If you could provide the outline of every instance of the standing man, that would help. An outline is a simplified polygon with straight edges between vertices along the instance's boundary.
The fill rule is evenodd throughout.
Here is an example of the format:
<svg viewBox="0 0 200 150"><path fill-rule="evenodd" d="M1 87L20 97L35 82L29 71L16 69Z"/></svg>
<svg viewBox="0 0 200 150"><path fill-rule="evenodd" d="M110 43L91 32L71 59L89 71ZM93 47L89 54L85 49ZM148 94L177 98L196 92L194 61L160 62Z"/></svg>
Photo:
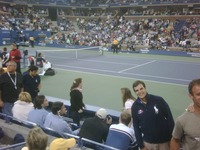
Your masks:
<svg viewBox="0 0 200 150"><path fill-rule="evenodd" d="M193 102L194 112L191 112L187 111L177 118L173 132L171 141L170 150L179 150L181 145L182 145L183 150L199 150L200 148L200 79L195 79L189 83L188 89L189 95Z"/></svg>
<svg viewBox="0 0 200 150"><path fill-rule="evenodd" d="M34 38L35 37L31 36L29 38L30 43L32 48L34 48Z"/></svg>
<svg viewBox="0 0 200 150"><path fill-rule="evenodd" d="M117 39L115 38L114 37L113 44L113 53L116 53L117 55L118 51L118 43L119 43Z"/></svg>
<svg viewBox="0 0 200 150"><path fill-rule="evenodd" d="M14 104L15 101L17 101L19 94L22 90L22 75L17 72L16 73L17 64L13 61L9 61L7 64L7 72L1 75L0 78L0 106L2 106L2 112L5 114L12 116L12 108Z"/></svg>
<svg viewBox="0 0 200 150"><path fill-rule="evenodd" d="M35 99L39 92L41 87L41 80L39 75L38 74L38 67L36 66L30 66L28 72L28 73L23 76L23 81L24 91L29 93L30 94L32 98L32 101L34 104L35 100Z"/></svg>
<svg viewBox="0 0 200 150"><path fill-rule="evenodd" d="M12 50L10 52L10 56L9 56L11 61L12 61L16 62L17 66L16 71L21 74L21 66L20 65L21 53L17 48L17 47L16 43L13 43L12 46Z"/></svg>
<svg viewBox="0 0 200 150"><path fill-rule="evenodd" d="M145 83L142 81L138 80L133 83L133 89L136 94L138 97L132 106L132 110L133 124L135 132L137 143L141 150L169 150L170 142L171 137L174 125L174 121L169 107L168 105L162 97L149 94L147 92Z"/></svg>

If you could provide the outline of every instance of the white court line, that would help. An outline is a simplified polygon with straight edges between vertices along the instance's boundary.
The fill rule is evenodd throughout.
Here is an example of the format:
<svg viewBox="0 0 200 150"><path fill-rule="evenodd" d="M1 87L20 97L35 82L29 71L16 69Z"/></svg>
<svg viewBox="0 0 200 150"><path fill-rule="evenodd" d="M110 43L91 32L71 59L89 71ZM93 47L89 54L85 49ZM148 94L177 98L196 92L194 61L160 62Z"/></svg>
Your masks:
<svg viewBox="0 0 200 150"><path fill-rule="evenodd" d="M129 70L143 66L154 62L157 60L154 60L152 61L138 65L134 66L130 68L125 69L118 72L119 73L121 73Z"/></svg>
<svg viewBox="0 0 200 150"><path fill-rule="evenodd" d="M59 52L57 51L62 52L62 51L65 52L75 50L73 51L77 51L81 50L79 51L84 50L85 50L89 49L87 50L97 48L99 47L91 47L89 48L84 48L76 49L78 48L70 49L66 48L64 49L60 49L46 50L40 50L38 51L51 52Z"/></svg>
<svg viewBox="0 0 200 150"><path fill-rule="evenodd" d="M188 82L191 80L179 79L173 78L163 77L150 75L138 74L126 73L122 73L120 74L129 75L134 75L148 77L156 78L165 79L179 81L183 81ZM106 70L98 69L94 69L82 67L71 66L67 65L59 65L55 64L55 66L61 66L71 68L82 69L94 71L108 72L111 73L119 73L115 71Z"/></svg>
<svg viewBox="0 0 200 150"><path fill-rule="evenodd" d="M53 64L53 66L60 66L72 68L78 69L82 69L86 70L95 71L107 72L114 73L118 73L116 71L104 70L100 69L96 69L81 67L73 66L65 65Z"/></svg>
<svg viewBox="0 0 200 150"><path fill-rule="evenodd" d="M123 73L121 74L134 75L148 77L158 78L162 79L166 79L180 81L184 81L188 82L192 80L179 79L175 78L164 77L158 76L149 75L139 74L127 73Z"/></svg>
<svg viewBox="0 0 200 150"><path fill-rule="evenodd" d="M74 70L59 68L54 68L56 69L66 71L76 72L81 73L90 74L102 76L109 77L121 78L126 79L131 79L138 80L138 78L123 77L121 76L111 75L96 73L81 71ZM179 86L187 87L189 85L178 84L174 83L170 83L166 82L156 81L144 79L141 80L151 82L162 84L172 85Z"/></svg>
<svg viewBox="0 0 200 150"><path fill-rule="evenodd" d="M159 76L147 75L141 74L127 73L122 73L120 74L129 75L134 75L148 77L156 78L165 79L179 81L184 81L188 82L191 80L179 79L175 78L163 77ZM107 70L99 69L95 69L82 67L72 66L67 65L63 65L55 64L55 66L69 67L70 68L81 69L93 71L110 72L108 73L119 73L119 72Z"/></svg>

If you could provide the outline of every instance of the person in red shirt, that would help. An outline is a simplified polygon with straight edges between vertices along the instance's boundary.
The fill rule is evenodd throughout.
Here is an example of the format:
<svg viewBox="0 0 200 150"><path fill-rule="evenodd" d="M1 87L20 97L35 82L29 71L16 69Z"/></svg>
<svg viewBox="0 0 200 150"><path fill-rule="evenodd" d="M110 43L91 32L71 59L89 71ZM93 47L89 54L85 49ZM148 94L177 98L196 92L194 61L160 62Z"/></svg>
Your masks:
<svg viewBox="0 0 200 150"><path fill-rule="evenodd" d="M20 73L21 75L21 69L20 64L21 54L20 50L17 49L17 47L16 43L13 43L12 46L12 51L11 49L10 54L9 58L10 56L10 61L12 61L16 62L17 66L16 72Z"/></svg>

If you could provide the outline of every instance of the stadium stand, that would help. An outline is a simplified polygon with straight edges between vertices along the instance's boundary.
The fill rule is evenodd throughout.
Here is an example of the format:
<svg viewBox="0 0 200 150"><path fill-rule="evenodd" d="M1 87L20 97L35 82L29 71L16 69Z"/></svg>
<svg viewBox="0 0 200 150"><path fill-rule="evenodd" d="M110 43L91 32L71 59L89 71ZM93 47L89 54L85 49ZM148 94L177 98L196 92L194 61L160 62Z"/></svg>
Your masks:
<svg viewBox="0 0 200 150"><path fill-rule="evenodd" d="M30 35L34 35L36 45L48 44L53 45L67 45L90 46L104 46L110 49L113 38L118 36L122 49L126 50L130 50L129 47L142 48L162 49L162 41L173 50L184 50L187 37L191 42L190 47L199 52L200 44L200 16L199 18L200 8L199 0L188 0L183 2L182 0L92 0L88 1L84 0L0 0L0 15L1 13L0 22L0 45L7 45L13 41L22 42L28 41ZM22 134L26 139L28 131L36 125L29 122L24 122L3 114L0 114L0 125L8 136L12 138L18 133ZM81 139L77 136L66 134L66 136L75 138L79 147L83 147L84 143L88 143L96 145L100 149L112 149L114 148L86 139ZM68 113L64 118L73 125L73 123L70 118L69 101L53 97L47 96L49 100L51 100L49 108L54 101L63 101L68 110ZM94 116L99 107L95 106L87 105L87 109L84 112L85 117L90 117ZM52 129L42 128L52 139L58 137L64 137ZM50 20L50 8L48 5L56 7L56 12L57 22ZM108 113L113 117L113 123L118 122L119 111L108 110ZM22 146L26 143L20 143L6 147L9 148ZM151 43L157 44L153 48Z"/></svg>

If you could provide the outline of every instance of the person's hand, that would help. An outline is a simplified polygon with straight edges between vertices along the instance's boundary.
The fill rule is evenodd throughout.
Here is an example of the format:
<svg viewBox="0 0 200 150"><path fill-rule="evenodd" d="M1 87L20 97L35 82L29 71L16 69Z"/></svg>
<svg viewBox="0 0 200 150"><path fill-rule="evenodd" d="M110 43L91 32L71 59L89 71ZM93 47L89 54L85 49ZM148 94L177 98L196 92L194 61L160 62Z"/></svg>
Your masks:
<svg viewBox="0 0 200 150"><path fill-rule="evenodd" d="M0 107L3 107L3 103L4 104L2 100L0 100Z"/></svg>
<svg viewBox="0 0 200 150"><path fill-rule="evenodd" d="M109 115L106 119L106 123L110 125L111 123L112 125L112 117L110 116Z"/></svg>
<svg viewBox="0 0 200 150"><path fill-rule="evenodd" d="M146 146L145 146L140 150L148 150Z"/></svg>
<svg viewBox="0 0 200 150"><path fill-rule="evenodd" d="M195 112L194 105L192 102L186 109L186 111L191 112L191 113Z"/></svg>
<svg viewBox="0 0 200 150"><path fill-rule="evenodd" d="M84 110L80 109L79 108L78 113L83 113L83 111Z"/></svg>

